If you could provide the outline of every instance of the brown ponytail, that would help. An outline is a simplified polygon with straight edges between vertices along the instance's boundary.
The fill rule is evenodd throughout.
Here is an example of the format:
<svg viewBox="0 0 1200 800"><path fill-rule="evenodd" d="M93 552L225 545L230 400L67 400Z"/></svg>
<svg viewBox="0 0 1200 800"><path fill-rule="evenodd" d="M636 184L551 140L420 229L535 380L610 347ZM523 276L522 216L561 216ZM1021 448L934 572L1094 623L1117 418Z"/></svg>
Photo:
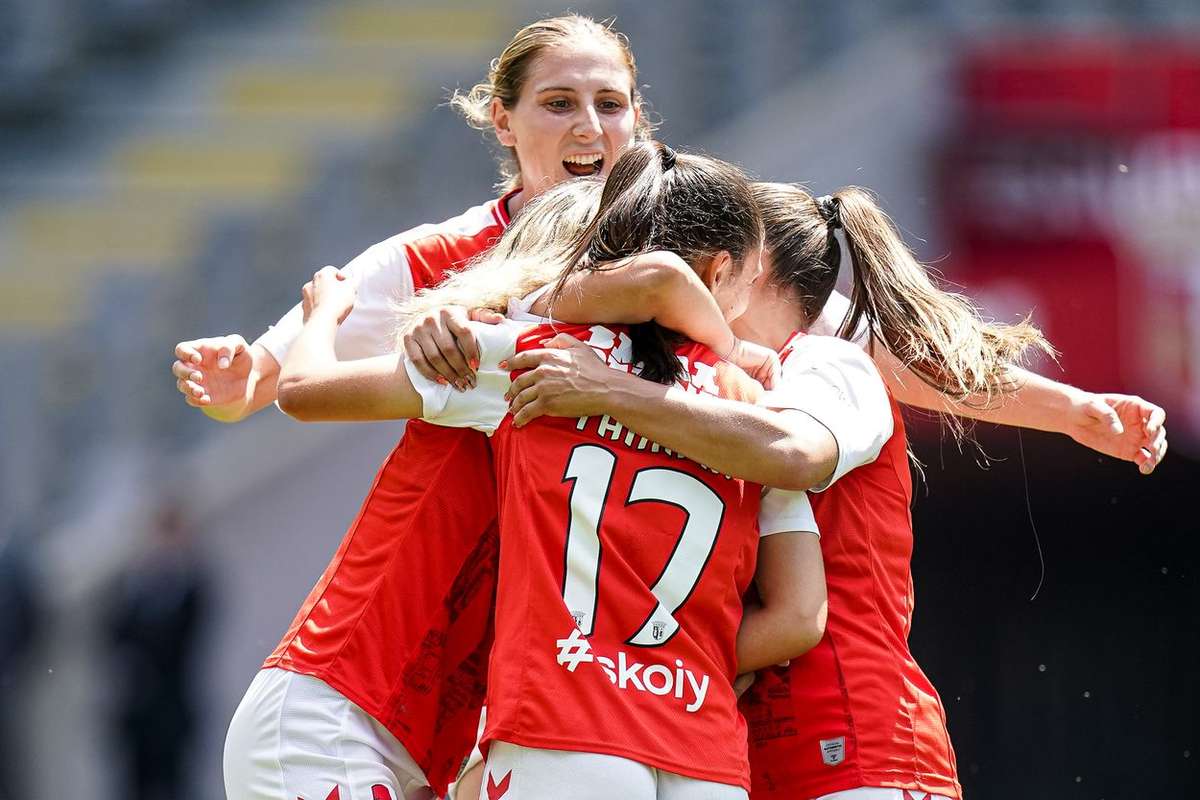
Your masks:
<svg viewBox="0 0 1200 800"><path fill-rule="evenodd" d="M743 172L728 163L701 156L679 154L660 142L635 143L616 161L604 187L596 215L580 236L550 299L560 296L573 272L611 268L612 262L655 250L671 250L695 268L701 260L728 250L736 269L740 269L747 254L762 242L762 227L750 185ZM643 364L642 377L667 384L682 377L682 367L674 352L679 336L652 323L631 326L634 360Z"/></svg>
<svg viewBox="0 0 1200 800"><path fill-rule="evenodd" d="M1053 348L1027 319L1012 325L985 321L969 297L941 290L905 244L895 226L870 193L858 187L846 187L819 202L800 187L778 184L757 184L754 190L763 212L767 247L773 259L772 280L793 290L801 301L806 325L813 323L834 288L841 256L838 229L842 230L852 266L850 308L837 335L846 339L865 329L925 383L959 403L986 406L999 394L1016 389L1008 369L1019 362L1031 347L1054 356ZM961 422L952 417L955 433L961 433Z"/></svg>

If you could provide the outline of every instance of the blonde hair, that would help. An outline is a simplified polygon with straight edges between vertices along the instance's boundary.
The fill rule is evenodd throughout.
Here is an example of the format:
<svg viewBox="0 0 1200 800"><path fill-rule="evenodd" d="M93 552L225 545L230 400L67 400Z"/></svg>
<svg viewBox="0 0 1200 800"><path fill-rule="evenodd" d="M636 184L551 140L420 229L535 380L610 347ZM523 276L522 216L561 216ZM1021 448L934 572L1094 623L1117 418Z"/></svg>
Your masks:
<svg viewBox="0 0 1200 800"><path fill-rule="evenodd" d="M463 270L452 274L437 286L420 290L412 298L396 307L399 322L398 336L406 335L418 320L434 309L449 305L507 311L509 300L521 298L556 280L571 257L581 234L595 215L604 183L600 178L583 177L565 181L547 190L528 203L494 246L476 258Z"/></svg>
<svg viewBox="0 0 1200 800"><path fill-rule="evenodd" d="M793 291L801 304L806 328L815 320L834 289L842 255L837 229L842 229L852 266L850 308L837 335L849 339L864 328L921 380L959 404L986 407L999 395L1016 389L1009 367L1020 363L1030 348L1054 356L1054 349L1027 318L1013 325L986 321L968 296L941 290L905 243L895 225L867 190L849 186L819 200L797 185L760 183L753 187L766 231L765 242L772 259L772 281ZM948 415L947 421L956 436L964 432L962 420Z"/></svg>
<svg viewBox="0 0 1200 800"><path fill-rule="evenodd" d="M490 108L495 98L508 110L517 104L533 64L545 49L558 45L573 46L585 35L613 46L620 52L630 76L630 97L636 109L642 109L642 99L637 86L637 66L626 36L612 29L611 20L603 23L576 13L539 20L518 30L499 56L491 62L487 78L465 93L455 89L448 103L463 115L469 125L475 129L487 131L492 129ZM500 166L502 178L500 188L510 192L520 187L520 171L514 147L506 147ZM653 131L648 114L642 113L635 129L635 140L649 139Z"/></svg>

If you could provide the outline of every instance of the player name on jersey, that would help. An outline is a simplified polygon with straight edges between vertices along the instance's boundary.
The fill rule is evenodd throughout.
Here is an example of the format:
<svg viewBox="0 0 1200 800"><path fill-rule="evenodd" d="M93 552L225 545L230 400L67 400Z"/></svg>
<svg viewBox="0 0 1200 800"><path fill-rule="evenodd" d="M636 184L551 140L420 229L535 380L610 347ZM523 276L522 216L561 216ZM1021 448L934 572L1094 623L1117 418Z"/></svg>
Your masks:
<svg viewBox="0 0 1200 800"><path fill-rule="evenodd" d="M679 459L689 460L687 456L665 447L624 427L622 423L613 419L608 415L603 415L598 418L588 416L580 417L576 424L576 430L586 433L591 420L598 420L591 432L601 439L623 444L624 446L637 451L647 451L651 453L659 453ZM732 481L732 476L723 474L716 470L698 462L692 462L715 475L720 475Z"/></svg>

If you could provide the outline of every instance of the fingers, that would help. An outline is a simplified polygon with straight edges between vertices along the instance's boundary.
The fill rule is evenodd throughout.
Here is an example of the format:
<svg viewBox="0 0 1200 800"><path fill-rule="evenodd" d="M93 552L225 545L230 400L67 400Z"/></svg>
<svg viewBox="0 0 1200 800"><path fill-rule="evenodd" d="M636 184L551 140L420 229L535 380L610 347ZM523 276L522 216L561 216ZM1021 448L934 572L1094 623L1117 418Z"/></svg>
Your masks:
<svg viewBox="0 0 1200 800"><path fill-rule="evenodd" d="M741 697L750 687L755 682L756 673L751 672L737 676L733 684L733 689L737 697Z"/></svg>
<svg viewBox="0 0 1200 800"><path fill-rule="evenodd" d="M1090 396L1085 411L1088 415L1109 429L1112 434L1119 435L1124 432L1124 427L1117 410L1100 397Z"/></svg>
<svg viewBox="0 0 1200 800"><path fill-rule="evenodd" d="M1162 429L1165 424L1165 420L1166 414L1164 409L1157 406L1153 406L1149 414L1145 419L1144 424L1145 433L1149 436L1154 436Z"/></svg>
<svg viewBox="0 0 1200 800"><path fill-rule="evenodd" d="M1165 427L1159 427L1148 448L1144 448L1139 452L1139 456L1145 455L1139 462L1139 469L1144 474L1150 474L1155 469L1165 456L1168 446Z"/></svg>
<svg viewBox="0 0 1200 800"><path fill-rule="evenodd" d="M511 384L505 395L505 399L511 404L515 398L523 392L537 383L541 376L534 370L530 370L523 373L514 380Z"/></svg>
<svg viewBox="0 0 1200 800"><path fill-rule="evenodd" d="M503 369L507 369L511 371L532 370L544 364L555 363L560 363L560 359L565 358L562 354L549 350L541 349L520 352L509 358L499 366Z"/></svg>
<svg viewBox="0 0 1200 800"><path fill-rule="evenodd" d="M510 404L510 413L513 418L513 426L519 428L526 424L544 413L543 405L538 398L538 386L532 386L516 394Z"/></svg>
<svg viewBox="0 0 1200 800"><path fill-rule="evenodd" d="M458 335L450 326L451 321L443 309L441 324L433 328L433 341L443 362L448 366L449 371L441 373L460 388L474 385L474 371L468 363L468 358L460 347L459 340L460 336L470 341L473 349L475 348L474 336L465 326L457 325Z"/></svg>
<svg viewBox="0 0 1200 800"><path fill-rule="evenodd" d="M482 308L474 308L469 310L468 314L468 318L473 321L494 325L502 323L505 318L503 315L490 309Z"/></svg>
<svg viewBox="0 0 1200 800"><path fill-rule="evenodd" d="M454 315L450 315L446 320L447 329L454 339L457 349L466 360L467 373L464 377L472 376L479 366L481 356L476 338L471 330Z"/></svg>
<svg viewBox="0 0 1200 800"><path fill-rule="evenodd" d="M761 382L764 388L768 390L775 389L778 383L781 370L781 364L777 358L770 358L765 362Z"/></svg>
<svg viewBox="0 0 1200 800"><path fill-rule="evenodd" d="M338 268L331 265L326 265L314 273L313 282L319 284L341 280L347 277L340 274Z"/></svg>
<svg viewBox="0 0 1200 800"><path fill-rule="evenodd" d="M575 337L568 334L560 333L548 339L543 339L540 343L542 347L553 349L563 349L580 348L588 350L594 353L590 345Z"/></svg>
<svg viewBox="0 0 1200 800"><path fill-rule="evenodd" d="M193 363L176 360L171 366L172 373L177 380L188 380L196 382L200 382L203 378L202 373L197 369Z"/></svg>
<svg viewBox="0 0 1200 800"><path fill-rule="evenodd" d="M199 364L202 360L201 354L197 348L198 342L193 340L178 343L175 348L175 357L181 361Z"/></svg>
<svg viewBox="0 0 1200 800"><path fill-rule="evenodd" d="M204 388L191 380L177 380L177 388L188 400L190 404L193 400L199 403L211 402L211 399Z"/></svg>
<svg viewBox="0 0 1200 800"><path fill-rule="evenodd" d="M446 385L446 379L438 373L430 363L420 345L411 334L403 338L403 343L406 355L409 361L425 379Z"/></svg>

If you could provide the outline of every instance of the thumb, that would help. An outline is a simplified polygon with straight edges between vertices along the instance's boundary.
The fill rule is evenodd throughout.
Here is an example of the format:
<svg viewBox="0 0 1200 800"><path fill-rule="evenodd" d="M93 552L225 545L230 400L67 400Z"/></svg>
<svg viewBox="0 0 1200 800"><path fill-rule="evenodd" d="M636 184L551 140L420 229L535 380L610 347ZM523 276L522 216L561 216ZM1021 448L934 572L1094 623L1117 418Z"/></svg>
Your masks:
<svg viewBox="0 0 1200 800"><path fill-rule="evenodd" d="M225 338L217 349L217 360L218 368L222 369L226 369L231 365L232 358L244 350L245 346L245 340L240 336L231 336Z"/></svg>
<svg viewBox="0 0 1200 800"><path fill-rule="evenodd" d="M1085 413L1098 423L1109 428L1111 434L1118 435L1124 432L1124 427L1115 409L1101 398L1092 396L1085 407Z"/></svg>

